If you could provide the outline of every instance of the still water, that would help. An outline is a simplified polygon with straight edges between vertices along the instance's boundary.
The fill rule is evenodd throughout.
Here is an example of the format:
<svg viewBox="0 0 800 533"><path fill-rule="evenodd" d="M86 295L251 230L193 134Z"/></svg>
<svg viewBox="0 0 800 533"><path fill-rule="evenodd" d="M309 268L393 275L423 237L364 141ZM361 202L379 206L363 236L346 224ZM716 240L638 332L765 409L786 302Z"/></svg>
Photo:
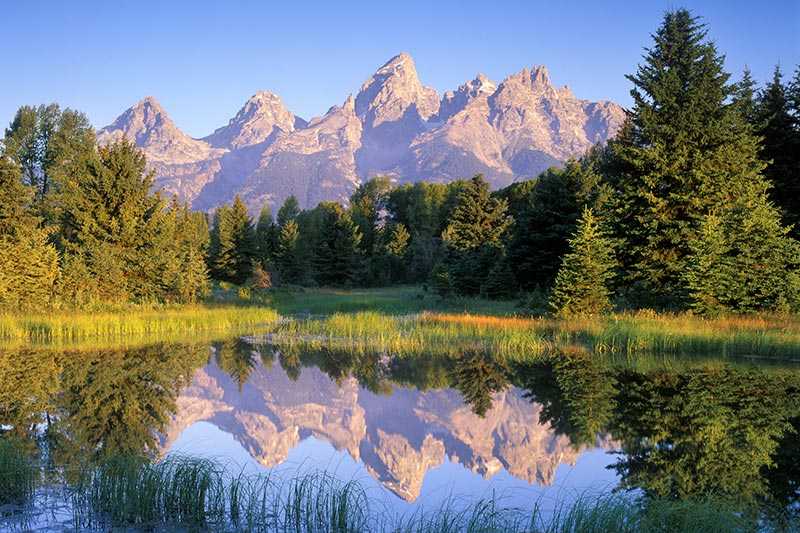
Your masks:
<svg viewBox="0 0 800 533"><path fill-rule="evenodd" d="M261 345L234 339L224 342L65 352L49 350L6 350L0 353L0 427L28 439L56 466L123 453L145 453L155 458L176 454L215 458L234 471L266 472L288 479L322 469L345 481L357 480L376 503L397 514L490 497L514 507L547 509L584 495L622 491L684 498L715 493L784 506L797 506L800 483L800 370L797 366L757 365L722 360L613 362L581 353L568 353L544 362L500 362L488 354L467 352L460 358L408 358L327 348Z"/></svg>

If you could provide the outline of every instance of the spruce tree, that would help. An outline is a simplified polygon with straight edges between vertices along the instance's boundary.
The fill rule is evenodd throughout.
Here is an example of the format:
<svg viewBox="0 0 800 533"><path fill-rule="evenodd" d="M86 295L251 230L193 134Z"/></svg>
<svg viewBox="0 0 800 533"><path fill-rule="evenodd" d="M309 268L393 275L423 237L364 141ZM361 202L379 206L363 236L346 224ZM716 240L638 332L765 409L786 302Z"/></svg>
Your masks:
<svg viewBox="0 0 800 533"><path fill-rule="evenodd" d="M273 222L272 211L267 203L261 210L256 226L255 230L256 252L257 258L262 267L268 271L272 270L274 264L280 228Z"/></svg>
<svg viewBox="0 0 800 533"><path fill-rule="evenodd" d="M33 189L22 184L20 168L5 157L0 154L0 308L8 308L17 310L43 308L51 302L54 294L54 284L59 273L57 251L48 241L49 231L39 227L40 219L31 213L31 205L34 195Z"/></svg>
<svg viewBox="0 0 800 533"><path fill-rule="evenodd" d="M292 195L287 198L279 210L277 216L277 223L279 227L283 228L287 222L296 220L300 212L299 204L295 196Z"/></svg>
<svg viewBox="0 0 800 533"><path fill-rule="evenodd" d="M800 244L788 235L788 229L781 224L779 211L769 204L765 194L753 200L741 199L721 211L720 215L710 215L704 223L700 238L693 245L693 254L686 275L691 290L692 308L699 313L713 315L722 313L782 312L796 310L800 301Z"/></svg>
<svg viewBox="0 0 800 533"><path fill-rule="evenodd" d="M320 223L320 232L314 255L313 261L317 284L324 286L352 286L357 280L357 275L360 271L362 254L360 248L361 235L359 229L350 216L337 202L321 202L317 208L321 216Z"/></svg>
<svg viewBox="0 0 800 533"><path fill-rule="evenodd" d="M782 74L780 68L776 67L771 81L758 97L755 110L755 131L762 138L761 157L767 164L764 174L773 185L771 192L772 201L781 208L785 223L793 225L794 236L800 235L800 157L800 131L798 130L796 118L792 116L792 111L787 89L782 82Z"/></svg>
<svg viewBox="0 0 800 533"><path fill-rule="evenodd" d="M222 281L230 281L236 277L236 248L230 206L222 205L215 210L210 238L210 246L208 260L208 265L213 278Z"/></svg>
<svg viewBox="0 0 800 533"><path fill-rule="evenodd" d="M550 297L550 305L555 315L563 317L600 314L611 309L610 298L611 293L610 286L616 264L613 249L613 244L595 217L591 209L586 208L579 220L576 232L569 242L569 251L564 257Z"/></svg>
<svg viewBox="0 0 800 533"><path fill-rule="evenodd" d="M704 26L685 9L667 13L635 75L627 76L634 86L631 92L634 102L627 121L615 140L609 142L609 155L603 169L613 187L613 214L616 236L627 241L619 250L627 285L633 286L640 303L651 306L670 307L685 305L689 294L684 275L692 241L696 239L703 219L718 207L739 196L751 196L758 189L763 163L759 160L757 140L745 123L736 105L729 102L736 92L723 69L723 59L706 37Z"/></svg>
<svg viewBox="0 0 800 533"><path fill-rule="evenodd" d="M516 288L517 286L516 279L509 259L504 255L497 260L494 266L489 272L486 280L481 288L481 294L486 297L492 299L507 299L513 297L517 292Z"/></svg>
<svg viewBox="0 0 800 533"><path fill-rule="evenodd" d="M278 242L276 253L276 261L281 283L300 283L302 276L302 268L298 245L300 236L297 222L294 220L289 220L281 227Z"/></svg>
<svg viewBox="0 0 800 533"><path fill-rule="evenodd" d="M383 246L384 250L385 261L386 279L391 283L396 283L404 281L406 277L406 268L405 261L409 251L409 244L411 237L404 224L394 223L384 229L383 236L385 242Z"/></svg>
<svg viewBox="0 0 800 533"><path fill-rule="evenodd" d="M211 238L209 257L209 266L213 277L218 280L225 281L241 285L245 283L252 273L253 263L257 256L257 250L255 230L246 207L237 194L232 205L224 205L219 207L215 214Z"/></svg>
<svg viewBox="0 0 800 533"><path fill-rule="evenodd" d="M749 68L745 67L742 78L736 85L732 97L732 101L737 108L744 121L750 124L755 124L756 120L756 100L757 86L755 81Z"/></svg>
<svg viewBox="0 0 800 533"><path fill-rule="evenodd" d="M60 183L57 198L60 209L61 243L64 249L65 272L62 282L66 297L77 304L100 300L117 302L162 300L166 289L164 275L172 253L170 216L160 196L150 192L154 175L145 171L145 155L130 142L123 140L98 149L84 171Z"/></svg>
<svg viewBox="0 0 800 533"><path fill-rule="evenodd" d="M459 294L468 295L478 294L496 260L503 249L505 235L514 220L507 214L507 204L505 200L491 197L488 184L479 174L465 185L459 194L448 225L442 234L442 239L447 249L443 266L448 270L453 289Z"/></svg>
<svg viewBox="0 0 800 533"><path fill-rule="evenodd" d="M537 286L547 290L551 286L559 269L563 255L568 251L568 240L575 230L578 219L585 206L596 208L605 200L607 194L606 187L601 184L601 177L597 170L603 151L597 147L579 161L568 161L563 169L551 168L541 174L528 194L527 201L519 203L518 211L514 212L515 222L508 244L508 256L516 278L523 289L532 290Z"/></svg>

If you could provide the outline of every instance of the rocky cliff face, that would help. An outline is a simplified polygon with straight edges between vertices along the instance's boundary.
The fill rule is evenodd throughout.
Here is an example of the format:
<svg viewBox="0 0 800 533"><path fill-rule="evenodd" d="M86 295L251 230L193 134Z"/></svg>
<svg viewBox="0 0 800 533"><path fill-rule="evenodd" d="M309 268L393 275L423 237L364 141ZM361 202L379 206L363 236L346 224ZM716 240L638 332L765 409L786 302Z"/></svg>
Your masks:
<svg viewBox="0 0 800 533"><path fill-rule="evenodd" d="M202 139L193 139L179 130L152 96L142 100L97 134L101 144L126 136L144 150L157 178L156 186L200 209L211 209L239 193L255 213L266 201L276 207L293 193L306 208L322 200L345 200L361 181L382 173L401 181L448 181L483 173L496 188L518 180L532 177L548 167L585 153L594 143L602 143L615 134L624 120L624 111L613 102L591 102L576 98L567 87L553 87L545 66L524 69L497 84L482 75L439 98L435 90L421 83L412 57L402 53L387 62L363 84L357 95L307 123L290 112L276 95L261 91L249 99L229 124Z"/></svg>
<svg viewBox="0 0 800 533"><path fill-rule="evenodd" d="M562 463L574 464L581 451L572 446L568 438L558 434L540 419L542 407L523 398L522 393L513 389L497 395L490 411L483 417L476 416L456 392L451 390L418 391L399 387L389 396L377 395L359 387L355 379L347 378L338 385L316 368L304 368L297 382L291 381L281 368L258 365L241 389L216 364L212 363L195 374L192 385L182 392L177 401L178 409L162 439L162 449L167 449L183 430L198 421L207 421L232 434L252 456L268 468L284 462L291 449L309 434L328 441L337 449L346 451L355 459L363 463L368 472L390 490L408 502L419 496L427 470L442 464L446 457L483 476L490 477L504 468L513 476L537 484L552 484L556 469ZM607 441L598 441L598 446L611 447Z"/></svg>

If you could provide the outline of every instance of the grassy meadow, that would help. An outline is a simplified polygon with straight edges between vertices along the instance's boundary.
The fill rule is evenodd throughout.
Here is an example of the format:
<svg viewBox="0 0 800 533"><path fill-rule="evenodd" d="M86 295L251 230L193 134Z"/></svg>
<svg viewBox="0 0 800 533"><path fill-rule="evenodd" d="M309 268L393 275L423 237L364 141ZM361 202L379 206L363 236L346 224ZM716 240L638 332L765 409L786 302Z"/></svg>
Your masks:
<svg viewBox="0 0 800 533"><path fill-rule="evenodd" d="M591 353L628 358L650 356L779 359L785 361L800 361L800 317L792 315L757 315L705 318L688 314L660 314L644 311L569 319L525 316L515 301L493 301L476 298L443 300L415 286L353 290L315 289L282 289L249 293L230 286L217 290L206 304L157 308L134 308L96 312L0 313L0 347L27 345L88 348L161 342L209 340L239 335L263 334L269 342L328 344L360 350L389 352L399 356L456 355L466 349L478 349L513 360L557 353L562 349L578 347Z"/></svg>

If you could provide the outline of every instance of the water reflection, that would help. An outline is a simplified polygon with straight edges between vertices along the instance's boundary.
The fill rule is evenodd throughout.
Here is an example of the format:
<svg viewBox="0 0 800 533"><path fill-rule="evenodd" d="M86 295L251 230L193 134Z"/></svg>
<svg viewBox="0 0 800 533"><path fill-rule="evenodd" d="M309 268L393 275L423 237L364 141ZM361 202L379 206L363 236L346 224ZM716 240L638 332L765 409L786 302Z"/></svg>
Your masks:
<svg viewBox="0 0 800 533"><path fill-rule="evenodd" d="M785 506L797 503L800 480L797 430L800 425L800 373L794 368L746 368L719 362L643 368L615 365L580 351L564 353L550 360L528 363L501 361L478 351L466 351L459 360L443 358L402 358L336 349L310 349L297 346L258 346L236 339L207 345L182 346L166 345L75 353L23 350L0 352L0 427L46 449L48 459L57 465L83 458L99 458L118 453L163 454L204 422L231 436L262 467L280 466L303 449L329 448L347 455L381 485L408 502L420 497L427 474L434 470L456 477L454 465L485 478L506 476L534 486L552 484L560 465L575 464L582 454L617 451L612 467L622 488L639 489L648 494L681 498L719 493L749 501L773 501ZM596 478L609 479L599 461L594 470Z"/></svg>

